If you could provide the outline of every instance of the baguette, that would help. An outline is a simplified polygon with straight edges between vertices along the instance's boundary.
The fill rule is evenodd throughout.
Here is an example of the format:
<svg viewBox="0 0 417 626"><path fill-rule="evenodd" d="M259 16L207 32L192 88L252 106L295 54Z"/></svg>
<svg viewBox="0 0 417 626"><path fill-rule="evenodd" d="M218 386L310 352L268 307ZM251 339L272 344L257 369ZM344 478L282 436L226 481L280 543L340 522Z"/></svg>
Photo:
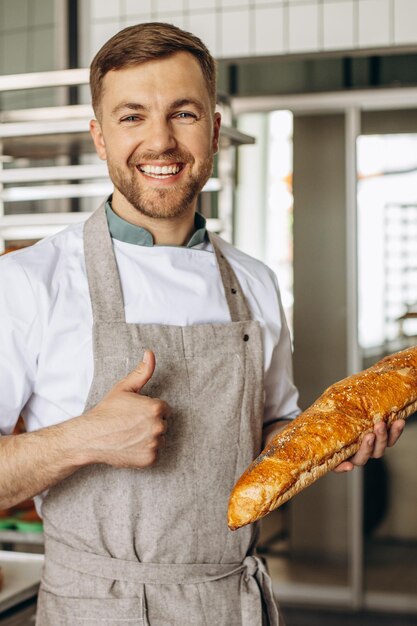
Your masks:
<svg viewBox="0 0 417 626"><path fill-rule="evenodd" d="M257 520L275 509L357 452L366 433L372 432L375 424L380 421L385 421L389 427L394 420L408 417L417 410L417 346L386 357L368 369L344 379L332 385L307 409L275 436L246 470L234 486L229 500L228 517L229 528L233 530Z"/></svg>

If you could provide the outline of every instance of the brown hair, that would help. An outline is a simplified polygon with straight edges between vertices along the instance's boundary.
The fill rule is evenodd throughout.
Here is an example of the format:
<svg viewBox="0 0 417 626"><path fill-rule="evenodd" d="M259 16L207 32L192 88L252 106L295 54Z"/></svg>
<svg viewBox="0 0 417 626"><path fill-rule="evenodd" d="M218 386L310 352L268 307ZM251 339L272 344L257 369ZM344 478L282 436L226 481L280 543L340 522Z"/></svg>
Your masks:
<svg viewBox="0 0 417 626"><path fill-rule="evenodd" d="M140 64L154 59L166 57L181 51L191 53L197 60L201 68L214 111L216 100L216 67L215 62L208 49L198 37L173 25L160 22L148 22L139 24L123 29L106 42L94 57L90 67L90 84L93 108L97 116L99 111L102 94L102 84L104 76L110 71Z"/></svg>

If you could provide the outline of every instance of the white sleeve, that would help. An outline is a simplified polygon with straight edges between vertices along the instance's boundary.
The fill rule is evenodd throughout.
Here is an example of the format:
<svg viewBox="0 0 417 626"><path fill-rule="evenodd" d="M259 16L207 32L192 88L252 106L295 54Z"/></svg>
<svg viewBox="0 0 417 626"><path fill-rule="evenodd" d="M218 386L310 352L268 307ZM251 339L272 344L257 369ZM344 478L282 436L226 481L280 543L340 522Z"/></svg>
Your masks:
<svg viewBox="0 0 417 626"><path fill-rule="evenodd" d="M14 258L14 254L1 258L0 263L0 436L11 433L23 408L31 395L34 385L38 357L41 341L41 325L36 304L36 299L26 272Z"/></svg>
<svg viewBox="0 0 417 626"><path fill-rule="evenodd" d="M273 278L276 291L278 318L274 327L274 344L269 367L265 372L264 386L265 390L265 400L264 427L280 420L292 419L300 413L298 405L298 392L293 381L292 356L292 349L289 331L282 305L277 279L274 274Z"/></svg>

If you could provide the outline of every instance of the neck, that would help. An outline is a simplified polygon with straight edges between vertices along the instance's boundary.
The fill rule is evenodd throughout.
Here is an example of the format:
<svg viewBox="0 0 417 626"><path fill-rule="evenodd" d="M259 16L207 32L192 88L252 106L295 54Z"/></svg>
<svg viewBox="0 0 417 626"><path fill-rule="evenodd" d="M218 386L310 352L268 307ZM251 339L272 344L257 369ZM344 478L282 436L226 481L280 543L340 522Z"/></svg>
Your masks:
<svg viewBox="0 0 417 626"><path fill-rule="evenodd" d="M194 203L185 211L181 215L174 217L155 218L144 215L137 210L115 189L112 200L112 209L118 216L134 225L139 226L147 230L151 234L156 245L184 246L189 241L194 231L194 227L196 203Z"/></svg>

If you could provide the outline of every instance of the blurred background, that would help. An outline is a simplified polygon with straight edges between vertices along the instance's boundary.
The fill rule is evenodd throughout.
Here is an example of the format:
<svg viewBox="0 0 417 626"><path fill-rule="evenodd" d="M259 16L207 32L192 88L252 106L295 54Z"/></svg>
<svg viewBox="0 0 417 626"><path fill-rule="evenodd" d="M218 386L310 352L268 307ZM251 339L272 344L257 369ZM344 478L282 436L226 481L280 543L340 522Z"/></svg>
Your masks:
<svg viewBox="0 0 417 626"><path fill-rule="evenodd" d="M111 36L125 26L146 21L167 21L200 35L218 61L219 77L218 105L225 121L213 175L199 199L199 210L208 218L210 228L266 263L277 273L294 347L294 375L304 409L331 383L372 364L384 355L417 343L417 0L133 0L0 0L0 252L4 253L29 244L87 216L111 190L105 165L97 159L87 130L91 113L87 69L96 51ZM355 624L417 625L417 420L412 416L402 439L385 457L347 475L328 475L264 520L260 550L267 558L275 589L289 626ZM29 502L17 510L0 512L0 564L12 571L16 589L0 592L0 624L31 624L42 555L42 527Z"/></svg>

